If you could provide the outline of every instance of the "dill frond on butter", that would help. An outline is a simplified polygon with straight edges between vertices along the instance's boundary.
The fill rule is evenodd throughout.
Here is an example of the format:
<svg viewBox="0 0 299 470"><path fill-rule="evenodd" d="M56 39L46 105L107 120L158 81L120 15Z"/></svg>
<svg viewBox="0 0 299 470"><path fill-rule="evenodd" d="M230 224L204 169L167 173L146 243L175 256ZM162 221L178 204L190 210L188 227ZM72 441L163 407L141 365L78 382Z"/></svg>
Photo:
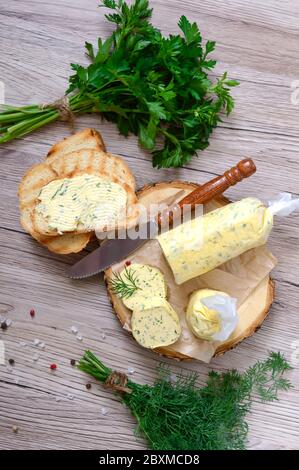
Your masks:
<svg viewBox="0 0 299 470"><path fill-rule="evenodd" d="M137 276L136 278L135 271L130 268L126 267L121 273L117 272L113 272L113 277L110 283L112 290L119 298L125 299L131 297L136 291L141 289L136 282Z"/></svg>

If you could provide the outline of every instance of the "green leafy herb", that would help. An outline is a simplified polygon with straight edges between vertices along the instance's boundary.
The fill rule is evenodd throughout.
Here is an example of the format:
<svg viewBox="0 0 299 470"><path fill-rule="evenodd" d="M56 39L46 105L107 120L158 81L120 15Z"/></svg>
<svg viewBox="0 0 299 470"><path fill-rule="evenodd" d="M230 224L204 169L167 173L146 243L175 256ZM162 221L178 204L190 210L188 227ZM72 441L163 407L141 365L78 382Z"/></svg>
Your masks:
<svg viewBox="0 0 299 470"><path fill-rule="evenodd" d="M120 297L125 299L132 296L136 290L140 289L136 283L136 279L135 272L131 268L125 267L124 271L120 272L113 273L113 277L111 281L110 280L110 285L114 293Z"/></svg>
<svg viewBox="0 0 299 470"><path fill-rule="evenodd" d="M190 23L186 16L181 17L178 24L183 34L165 37L150 22L152 11L147 0L135 0L131 6L122 0L102 0L101 4L112 11L106 15L107 20L115 24L115 31L105 40L99 38L96 47L89 43L84 44L91 63L87 68L77 64L71 64L74 73L70 78L67 93L72 114L98 112L109 121L115 122L120 132L126 136L130 133L137 135L141 146L152 152L154 167L178 167L186 164L197 151L208 147L210 135L219 122L222 110L228 114L232 111L234 103L229 90L239 83L234 80L228 80L226 72L213 84L207 73L215 67L216 61L209 57L215 48L215 41L207 41L204 45L197 23ZM26 134L59 118L59 111L50 107L30 106L19 108L6 106L0 114L0 143Z"/></svg>
<svg viewBox="0 0 299 470"><path fill-rule="evenodd" d="M290 381L284 378L283 374L291 368L280 353L272 352L264 362L258 362L243 373L231 370L224 373L210 372L205 386L198 388L195 384L197 376L193 374L186 376L180 375L175 382L171 381L170 371L164 367L160 368L159 377L153 386L141 385L129 380L125 386L133 392L122 394L122 402L128 406L138 423L137 432L147 439L149 449L160 450L214 450L245 449L247 440L248 426L245 420L246 414L250 411L255 391L262 401L272 401L277 400L277 393L281 390L288 390L291 386ZM94 355L90 351L86 351L79 363L78 368L94 377L101 382L105 382L112 372Z"/></svg>

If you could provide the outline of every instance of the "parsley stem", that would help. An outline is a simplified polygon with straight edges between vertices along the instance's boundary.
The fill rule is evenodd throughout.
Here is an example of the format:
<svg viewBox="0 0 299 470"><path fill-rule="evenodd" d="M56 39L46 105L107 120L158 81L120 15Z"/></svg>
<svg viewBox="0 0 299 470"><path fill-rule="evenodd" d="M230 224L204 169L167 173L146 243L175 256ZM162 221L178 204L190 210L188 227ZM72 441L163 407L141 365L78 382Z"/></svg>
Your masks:
<svg viewBox="0 0 299 470"><path fill-rule="evenodd" d="M22 129L31 125L35 123L40 123L41 120L40 117L36 117L34 118L28 119L8 128L9 132L15 133L14 132L22 130ZM56 111L53 111L48 114L53 115L54 115L56 118L58 114Z"/></svg>

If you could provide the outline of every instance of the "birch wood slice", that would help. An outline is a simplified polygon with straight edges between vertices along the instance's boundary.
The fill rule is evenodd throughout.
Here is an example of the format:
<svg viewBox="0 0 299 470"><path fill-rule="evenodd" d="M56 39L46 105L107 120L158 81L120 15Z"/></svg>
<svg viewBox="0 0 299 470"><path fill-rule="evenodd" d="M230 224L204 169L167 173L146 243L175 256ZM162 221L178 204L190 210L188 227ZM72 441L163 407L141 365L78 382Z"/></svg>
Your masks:
<svg viewBox="0 0 299 470"><path fill-rule="evenodd" d="M239 323L235 331L228 340L218 344L214 352L214 357L221 355L237 346L242 341L252 335L261 325L268 314L274 299L274 283L268 274L259 283L238 309L239 317ZM171 182L161 182L147 185L140 189L138 193L139 201L147 207L151 204L166 201L173 203L176 199L176 195L179 200L199 186L195 183L180 181L173 181ZM122 269L126 259L105 271L105 279L108 295L114 311L124 329L130 332L130 327L131 311L125 307L120 298L114 294L109 285L109 281L115 271ZM156 252L161 251L157 242L154 240L147 242L148 258L147 263L157 266L169 279L169 273L165 274L166 266L166 262L162 260L163 255ZM167 347L154 349L154 351L165 356L180 360L192 359L192 357L175 350L172 345ZM228 204L229 200L222 195L215 198L204 205L204 212L209 211ZM128 259L133 262L141 262L138 256L143 256L143 263L145 252L142 247L132 254ZM175 289L178 296L183 286L169 285L174 284L174 280L168 284L168 290ZM171 291L169 294L171 303ZM181 295L186 295L183 291Z"/></svg>

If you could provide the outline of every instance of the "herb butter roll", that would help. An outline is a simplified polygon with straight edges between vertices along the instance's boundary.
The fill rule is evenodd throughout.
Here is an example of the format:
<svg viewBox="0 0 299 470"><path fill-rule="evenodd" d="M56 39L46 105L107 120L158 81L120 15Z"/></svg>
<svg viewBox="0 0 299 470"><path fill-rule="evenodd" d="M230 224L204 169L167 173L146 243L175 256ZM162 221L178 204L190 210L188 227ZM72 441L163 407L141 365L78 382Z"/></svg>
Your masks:
<svg viewBox="0 0 299 470"><path fill-rule="evenodd" d="M166 300L159 297L153 297L149 300L140 308L140 307L134 309L131 320L132 333L136 341L141 345L146 348L152 349L173 344L178 340L181 334L181 329L178 315L170 304Z"/></svg>
<svg viewBox="0 0 299 470"><path fill-rule="evenodd" d="M191 279L210 271L231 259L240 255L248 250L264 244L267 240L273 225L273 211L263 205L261 201L255 198L247 198L238 202L229 204L188 222L160 235L158 240L165 256L171 268L177 284L181 284Z"/></svg>
<svg viewBox="0 0 299 470"><path fill-rule="evenodd" d="M190 329L194 335L201 339L208 340L219 340L223 341L227 339L236 327L238 320L236 305L236 299L232 298L224 292L217 291L210 289L202 289L194 292L190 297L186 313L186 321Z"/></svg>

